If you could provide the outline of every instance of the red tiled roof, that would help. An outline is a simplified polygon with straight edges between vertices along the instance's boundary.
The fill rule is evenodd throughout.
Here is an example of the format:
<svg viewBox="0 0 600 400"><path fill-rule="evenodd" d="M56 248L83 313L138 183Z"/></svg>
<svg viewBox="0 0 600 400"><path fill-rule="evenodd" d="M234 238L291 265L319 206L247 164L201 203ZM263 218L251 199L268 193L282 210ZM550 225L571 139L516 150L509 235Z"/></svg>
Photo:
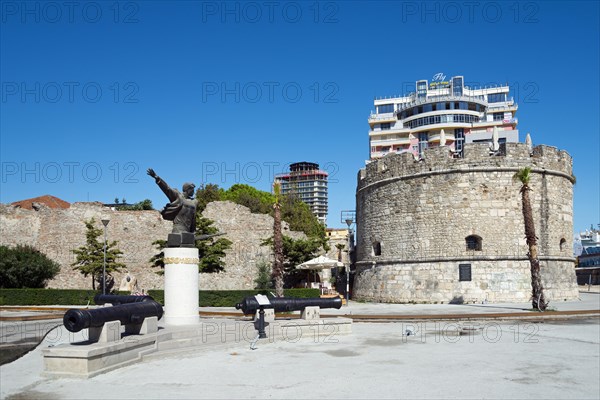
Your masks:
<svg viewBox="0 0 600 400"><path fill-rule="evenodd" d="M11 203L11 205L20 207L24 209L33 210L32 203L40 203L45 205L53 209L66 209L70 208L70 203L63 200L54 196L47 195L37 197L23 200Z"/></svg>

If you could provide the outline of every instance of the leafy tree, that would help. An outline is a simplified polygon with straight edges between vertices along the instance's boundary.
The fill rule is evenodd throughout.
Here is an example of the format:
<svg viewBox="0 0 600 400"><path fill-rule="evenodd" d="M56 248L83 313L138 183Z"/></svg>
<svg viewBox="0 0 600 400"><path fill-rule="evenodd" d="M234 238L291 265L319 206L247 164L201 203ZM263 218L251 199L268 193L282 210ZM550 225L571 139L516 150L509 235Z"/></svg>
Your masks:
<svg viewBox="0 0 600 400"><path fill-rule="evenodd" d="M517 172L513 177L514 180L520 181L522 185L520 191L522 198L522 211L524 219L526 241L529 249L528 256L530 264L531 274L532 296L532 308L544 311L547 307L541 278L540 265L538 256L537 239L533 217L533 213L529 193L531 190L529 184L531 177L531 167L525 167Z"/></svg>
<svg viewBox="0 0 600 400"><path fill-rule="evenodd" d="M254 282L255 282L255 289L261 290L265 290L272 289L273 285L271 277L271 264L264 260L262 260L257 263L258 274L257 277Z"/></svg>
<svg viewBox="0 0 600 400"><path fill-rule="evenodd" d="M273 186L275 196L275 200L273 206L274 211L273 242L274 261L273 265L272 274L275 283L276 297L283 297L283 276L284 272L283 265L283 243L281 225L281 221L280 184L276 182Z"/></svg>
<svg viewBox="0 0 600 400"><path fill-rule="evenodd" d="M303 202L297 197L293 195L283 196L281 211L282 213L282 219L288 223L291 230L304 232L308 237L318 239L326 252L329 250L328 241L326 234L325 226L320 222L312 212L307 204Z"/></svg>
<svg viewBox="0 0 600 400"><path fill-rule="evenodd" d="M203 240L196 240L196 247L198 248L200 260L199 267L199 271L209 273L224 271L225 264L222 259L225 255L225 250L231 248L232 243L229 239L223 238L210 238ZM209 234L208 235L219 233L216 227L212 226L214 222L212 220L205 218L199 213L197 213L196 220L196 236Z"/></svg>
<svg viewBox="0 0 600 400"><path fill-rule="evenodd" d="M119 198L117 197L115 197L114 202L115 204L119 204Z"/></svg>
<svg viewBox="0 0 600 400"><path fill-rule="evenodd" d="M284 235L283 240L284 264L284 270L287 272L294 270L296 266L312 259L316 257L321 247L319 240L313 238L303 239L293 239Z"/></svg>
<svg viewBox="0 0 600 400"><path fill-rule="evenodd" d="M151 200L147 199L141 201L131 205L126 205L123 200L122 205L115 207L119 211L131 211L150 210L154 210L153 205Z"/></svg>
<svg viewBox="0 0 600 400"><path fill-rule="evenodd" d="M206 185L202 185L196 190L197 208L197 212L203 212L207 204L211 202L216 201L222 200L223 190L219 188L217 184L208 184Z"/></svg>
<svg viewBox="0 0 600 400"><path fill-rule="evenodd" d="M92 289L96 290L96 282L99 282L99 289L102 289L103 281L102 277L104 258L104 244L103 240L98 240L99 237L103 235L103 230L94 226L95 221L93 218L85 223L87 229L86 236L86 244L72 251L76 256L76 260L72 265L74 270L77 270L85 276L91 275L92 279ZM119 270L125 267L125 264L117 262L117 258L123 253L117 247L117 241L107 243L106 254L106 263L107 283L112 276L111 273Z"/></svg>
<svg viewBox="0 0 600 400"><path fill-rule="evenodd" d="M229 200L241 205L248 207L252 213L259 213L268 214L272 213L275 200L275 196L270 193L259 190L251 186L243 184L235 184L227 190L222 192L221 200Z"/></svg>
<svg viewBox="0 0 600 400"><path fill-rule="evenodd" d="M298 197L291 195L273 194L259 190L251 186L243 184L235 184L225 191L214 184L208 184L200 187L195 195L198 201L198 211L202 212L209 202L222 200L228 200L247 207L254 213L270 214L274 219L274 233L277 229L275 225L279 225L280 230L282 220L287 222L292 230L304 232L308 236L308 240L296 243L290 239L282 239L283 258L282 265L282 280L288 274L293 274L297 272L289 267L300 258L302 262L312 259L320 246L326 251L329 250L328 240L326 236L325 228L311 211L309 206L303 202ZM216 233L216 231L200 229L204 224L201 220L197 220L198 231L207 234ZM274 245L273 237L266 241L262 245ZM201 250L209 244L199 244ZM278 272L274 268L273 279ZM299 255L304 250L304 257ZM279 219L275 216L279 212ZM279 206L275 206L278 200ZM220 270L217 266L216 270Z"/></svg>
<svg viewBox="0 0 600 400"><path fill-rule="evenodd" d="M10 248L6 246L0 246L0 288L44 288L47 281L55 277L60 270L60 265L33 247L26 245L18 245L14 248Z"/></svg>
<svg viewBox="0 0 600 400"><path fill-rule="evenodd" d="M152 267L158 267L161 269L156 272L159 275L164 275L164 253L163 249L167 246L167 240L156 240L151 244L156 247L159 252L150 258L150 262Z"/></svg>

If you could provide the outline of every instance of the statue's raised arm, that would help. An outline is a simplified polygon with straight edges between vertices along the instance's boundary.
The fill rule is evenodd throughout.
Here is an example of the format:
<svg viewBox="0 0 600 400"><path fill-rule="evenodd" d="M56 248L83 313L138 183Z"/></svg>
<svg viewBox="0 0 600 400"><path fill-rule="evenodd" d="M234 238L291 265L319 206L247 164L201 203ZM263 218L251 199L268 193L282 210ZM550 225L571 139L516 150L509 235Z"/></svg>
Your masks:
<svg viewBox="0 0 600 400"><path fill-rule="evenodd" d="M178 191L173 189L163 180L158 176L152 168L150 168L146 171L148 175L154 178L156 183L163 192L169 199L172 202L176 201L178 197Z"/></svg>

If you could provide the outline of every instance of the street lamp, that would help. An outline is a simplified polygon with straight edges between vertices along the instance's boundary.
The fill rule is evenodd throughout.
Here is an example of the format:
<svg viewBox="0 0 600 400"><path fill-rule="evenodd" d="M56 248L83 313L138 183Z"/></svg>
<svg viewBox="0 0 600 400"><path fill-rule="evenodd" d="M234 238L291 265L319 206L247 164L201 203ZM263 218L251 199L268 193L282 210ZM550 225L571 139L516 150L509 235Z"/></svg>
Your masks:
<svg viewBox="0 0 600 400"><path fill-rule="evenodd" d="M352 235L353 235L352 231L351 226L353 222L353 219L349 218L345 220L348 227L348 266L346 269L346 305L349 306L349 285L350 277L351 257L351 253L353 245Z"/></svg>
<svg viewBox="0 0 600 400"><path fill-rule="evenodd" d="M107 226L110 221L109 219L102 219L101 221L104 226L104 242L103 251L104 255L103 264L103 294L106 294L106 262L107 240Z"/></svg>

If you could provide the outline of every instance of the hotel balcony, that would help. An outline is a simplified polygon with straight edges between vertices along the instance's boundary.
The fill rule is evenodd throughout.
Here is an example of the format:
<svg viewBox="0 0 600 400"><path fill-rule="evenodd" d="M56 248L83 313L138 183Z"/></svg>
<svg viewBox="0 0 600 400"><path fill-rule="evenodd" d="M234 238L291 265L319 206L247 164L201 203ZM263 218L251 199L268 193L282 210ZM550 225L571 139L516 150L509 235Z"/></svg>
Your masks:
<svg viewBox="0 0 600 400"><path fill-rule="evenodd" d="M390 122L391 123L397 121L397 119L394 113L387 113L383 114L372 114L369 116L368 123L371 124Z"/></svg>
<svg viewBox="0 0 600 400"><path fill-rule="evenodd" d="M384 139L376 139L372 138L370 142L370 146L382 146L403 145L410 145L411 141L411 139L407 136L402 138Z"/></svg>

